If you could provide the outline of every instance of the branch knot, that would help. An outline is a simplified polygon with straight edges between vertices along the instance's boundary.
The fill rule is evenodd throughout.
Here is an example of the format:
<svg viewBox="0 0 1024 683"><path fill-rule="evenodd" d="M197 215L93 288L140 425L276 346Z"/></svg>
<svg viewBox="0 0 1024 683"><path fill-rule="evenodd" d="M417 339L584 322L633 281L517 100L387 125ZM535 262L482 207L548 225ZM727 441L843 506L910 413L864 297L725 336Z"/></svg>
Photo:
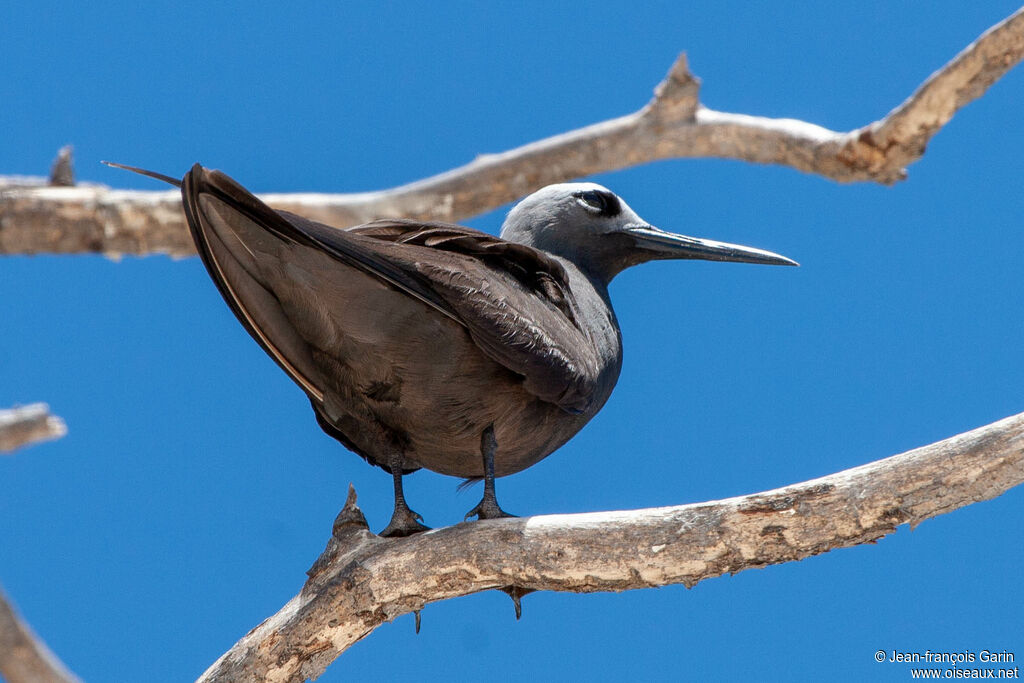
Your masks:
<svg viewBox="0 0 1024 683"><path fill-rule="evenodd" d="M700 80L690 72L686 53L681 53L674 62L665 78L655 89L653 98L643 111L660 122L691 122L695 120L698 103Z"/></svg>

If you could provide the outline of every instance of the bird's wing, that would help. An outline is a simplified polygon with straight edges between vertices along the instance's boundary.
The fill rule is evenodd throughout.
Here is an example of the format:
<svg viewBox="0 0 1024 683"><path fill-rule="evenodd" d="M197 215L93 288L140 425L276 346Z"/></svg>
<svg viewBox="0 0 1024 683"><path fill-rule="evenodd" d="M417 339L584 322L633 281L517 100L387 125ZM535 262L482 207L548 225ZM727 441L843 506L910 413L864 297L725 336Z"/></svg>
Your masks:
<svg viewBox="0 0 1024 683"><path fill-rule="evenodd" d="M387 252L395 261L423 276L467 328L474 342L489 357L524 378L524 386L529 392L570 412L584 412L589 406L600 372L600 359L584 326L580 324L577 306L563 265L544 252L462 226L404 220L380 220L349 231L395 245ZM421 258L420 248L435 251L432 257Z"/></svg>
<svg viewBox="0 0 1024 683"><path fill-rule="evenodd" d="M185 176L182 187L186 216L201 257L215 283L239 320L270 356L313 398L322 401L325 386L307 343L290 319L288 311L264 274L268 259L260 257L287 249L314 250L393 287L465 327L482 353L524 378L524 385L532 394L574 413L587 409L599 370L598 359L586 334L576 323L576 309L564 270L558 262L539 251L460 226L404 221L378 221L346 232L285 212L272 210L223 173L196 166Z"/></svg>
<svg viewBox="0 0 1024 683"><path fill-rule="evenodd" d="M267 222L278 223L248 193L220 173L208 171L197 164L185 175L181 186L185 215L197 250L211 278L240 323L282 369L313 398L322 402L323 391L319 375L306 345L293 329L275 296L253 273L259 268L252 250L237 234L235 224L260 226ZM280 230L280 224L266 229L273 235ZM248 230L258 240L257 231Z"/></svg>
<svg viewBox="0 0 1024 683"><path fill-rule="evenodd" d="M324 251L324 246L295 223L313 223L269 208L227 175L196 164L183 180L182 191L185 213L195 244L204 264L223 297L244 327L289 376L313 398L323 401L323 384L306 342L294 327L277 296L263 275L257 254L278 254L280 244ZM350 245L345 251L328 250L336 260L387 282L452 318L457 317L438 296L370 250Z"/></svg>

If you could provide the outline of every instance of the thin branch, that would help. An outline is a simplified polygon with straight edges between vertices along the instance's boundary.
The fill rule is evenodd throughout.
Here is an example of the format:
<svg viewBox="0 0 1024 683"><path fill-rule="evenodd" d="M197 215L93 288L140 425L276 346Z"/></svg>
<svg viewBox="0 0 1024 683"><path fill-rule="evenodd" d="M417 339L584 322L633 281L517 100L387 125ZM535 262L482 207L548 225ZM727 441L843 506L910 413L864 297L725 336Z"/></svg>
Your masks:
<svg viewBox="0 0 1024 683"><path fill-rule="evenodd" d="M49 407L43 402L15 408L0 410L0 454L11 452L22 446L38 442L56 439L65 436L68 430L62 419L49 413Z"/></svg>
<svg viewBox="0 0 1024 683"><path fill-rule="evenodd" d="M205 672L199 681L298 681L319 676L339 654L383 623L433 602L496 588L509 589L517 595L533 590L581 592L617 591L673 584L692 586L705 579L747 569L797 560L839 548L874 542L908 522L912 527L925 519L996 496L1024 482L1024 413L943 441L853 469L776 490L719 501L646 510L546 516L464 523L402 539L384 539L370 533L350 487L349 499L335 523L332 538L311 570L305 587L277 613L252 630Z"/></svg>
<svg viewBox="0 0 1024 683"><path fill-rule="evenodd" d="M0 589L0 673L7 683L81 683L79 679L57 658L19 616L2 591Z"/></svg>
<svg viewBox="0 0 1024 683"><path fill-rule="evenodd" d="M690 73L684 55L678 58L648 104L631 114L535 142L500 154L483 155L463 167L390 190L355 194L269 194L261 197L270 204L341 228L385 216L456 221L499 207L547 184L670 158L716 157L787 166L842 182L871 181L889 184L905 178L907 165L920 158L929 139L964 105L977 98L1024 57L1024 8L989 30L932 76L908 100L880 120L850 132L838 132L793 119L775 119L715 111L698 105L699 81ZM0 177L0 254L67 253L147 254L156 252L182 256L194 253L184 222L177 192L119 191L96 185L71 188L27 187L32 179Z"/></svg>

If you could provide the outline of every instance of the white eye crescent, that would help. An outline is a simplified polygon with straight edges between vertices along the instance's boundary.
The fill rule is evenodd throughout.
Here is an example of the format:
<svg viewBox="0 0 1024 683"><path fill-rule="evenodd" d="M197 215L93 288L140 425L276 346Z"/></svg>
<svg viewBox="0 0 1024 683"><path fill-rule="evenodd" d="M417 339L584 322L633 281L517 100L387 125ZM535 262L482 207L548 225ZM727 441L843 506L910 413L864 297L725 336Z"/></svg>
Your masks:
<svg viewBox="0 0 1024 683"><path fill-rule="evenodd" d="M603 214L608 213L609 206L607 199L603 193L595 190L588 190L575 193L578 203L586 209L594 213Z"/></svg>

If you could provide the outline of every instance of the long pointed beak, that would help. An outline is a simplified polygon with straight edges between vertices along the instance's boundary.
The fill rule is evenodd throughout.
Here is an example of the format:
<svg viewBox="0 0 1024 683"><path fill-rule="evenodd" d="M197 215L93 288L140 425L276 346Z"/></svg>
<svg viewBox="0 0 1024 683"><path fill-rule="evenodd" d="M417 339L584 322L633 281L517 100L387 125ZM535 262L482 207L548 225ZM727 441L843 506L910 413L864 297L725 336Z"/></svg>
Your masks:
<svg viewBox="0 0 1024 683"><path fill-rule="evenodd" d="M655 254L654 258L669 259L694 259L776 265L799 266L797 262L773 252L739 245L692 237L666 232L645 224L633 224L625 227L622 231L634 238L637 246Z"/></svg>

